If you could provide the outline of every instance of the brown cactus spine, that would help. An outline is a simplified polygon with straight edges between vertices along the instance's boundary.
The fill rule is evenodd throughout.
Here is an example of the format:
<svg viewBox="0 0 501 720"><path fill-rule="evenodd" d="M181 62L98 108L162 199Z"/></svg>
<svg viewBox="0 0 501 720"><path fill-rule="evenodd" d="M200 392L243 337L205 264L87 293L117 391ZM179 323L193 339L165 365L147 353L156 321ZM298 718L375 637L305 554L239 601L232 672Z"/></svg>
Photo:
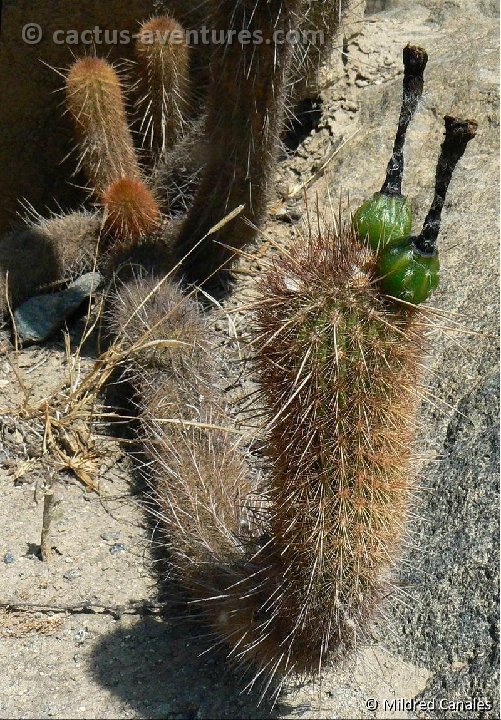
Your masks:
<svg viewBox="0 0 501 720"><path fill-rule="evenodd" d="M170 575L184 591L193 595L207 573L218 576L218 565L226 566L238 554L241 510L249 488L239 450L239 436L233 433L215 363L216 340L196 304L168 279L146 278L131 280L119 287L111 307L111 327L130 354L129 378L138 394L141 426L140 438L145 458L145 474L150 483L170 562ZM209 583L204 588L211 594L214 586Z"/></svg>
<svg viewBox="0 0 501 720"><path fill-rule="evenodd" d="M177 241L177 257L186 257L181 270L188 281L203 282L219 268L230 264L235 251L252 241L263 218L269 193L282 117L285 84L291 53L290 44L286 38L300 0L285 3L280 0L224 0L214 3L212 25L225 42L218 43L214 49L211 65L211 82L206 130L208 149L208 157L199 188ZM202 241L206 234L230 212L241 205L246 206L241 216L226 224L221 230Z"/></svg>
<svg viewBox="0 0 501 720"><path fill-rule="evenodd" d="M78 138L78 148L80 157L79 166L83 167L95 193L100 196L110 184L124 176L139 178L140 173L131 135L127 123L124 102L119 78L113 67L106 60L90 56L77 60L69 70L66 80L66 104L75 126Z"/></svg>
<svg viewBox="0 0 501 720"><path fill-rule="evenodd" d="M256 626L263 643L255 654L260 666L273 666L279 662L278 647L283 650L281 666L303 672L316 672L330 652L340 657L363 636L387 588L404 531L409 490L408 469L419 375L418 366L423 344L423 323L416 313L387 305L373 284L374 259L359 246L346 226L340 232L327 228L323 233L280 257L261 284L257 344L258 377L269 422L268 456L271 470L267 492L272 508L269 522L270 550L277 563L269 581L268 637Z"/></svg>
<svg viewBox="0 0 501 720"><path fill-rule="evenodd" d="M186 331L186 310L162 332L164 337L188 338L189 354L183 363L183 350L177 355L180 371L162 360L162 367L142 376L142 437L160 511L158 515L172 551L170 567L216 636L229 646L232 660L253 665L266 686L272 677L296 673L316 673L329 654L339 658L363 636L387 589L404 531L409 491L408 468L418 381L418 366L423 343L423 324L416 313L387 304L374 279L374 258L345 227L339 235L333 228L280 256L260 285L258 328L252 335L256 349L257 378L268 422L268 477L256 495L261 509L252 514L252 529L244 531L244 501L248 486L231 433L212 426L226 425L209 389L218 385L207 377L206 337ZM147 316L146 326L159 325L158 310L140 308ZM185 434L179 433L176 418L187 419Z"/></svg>
<svg viewBox="0 0 501 720"><path fill-rule="evenodd" d="M185 126L189 103L189 54L183 27L169 16L158 16L142 24L136 42L135 49L140 75L137 90L142 95L138 103L138 111L142 114L141 131L145 139L145 143L151 150L155 158L160 157L182 137Z"/></svg>
<svg viewBox="0 0 501 720"><path fill-rule="evenodd" d="M160 211L157 203L148 187L139 179L128 177L122 177L107 187L101 199L104 210L104 232L116 241L134 244L153 234L160 224Z"/></svg>

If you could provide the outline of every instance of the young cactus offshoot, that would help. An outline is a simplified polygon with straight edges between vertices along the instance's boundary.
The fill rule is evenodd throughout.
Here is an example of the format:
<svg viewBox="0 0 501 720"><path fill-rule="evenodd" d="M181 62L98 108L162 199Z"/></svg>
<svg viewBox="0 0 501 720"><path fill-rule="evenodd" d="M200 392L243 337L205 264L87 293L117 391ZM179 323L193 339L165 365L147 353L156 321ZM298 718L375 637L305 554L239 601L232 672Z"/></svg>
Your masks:
<svg viewBox="0 0 501 720"><path fill-rule="evenodd" d="M404 167L404 159L403 150L408 127L414 115L423 90L423 76L428 58L426 51L419 47L408 45L403 50L404 73L403 86L403 97L398 126L392 156L387 167L386 178L380 192L376 193L355 212L353 219L354 228L359 240L365 242L375 251L382 247L391 240L408 237L411 231L412 218L410 205L406 197L402 195L402 179Z"/></svg>
<svg viewBox="0 0 501 720"><path fill-rule="evenodd" d="M390 296L415 304L425 301L436 288L439 281L439 261L437 247L437 240L440 228L441 215L452 174L468 143L476 135L477 123L473 120L464 120L450 116L445 116L445 136L437 166L434 200L424 222L421 234L416 237L393 240L382 249L378 257L377 268L381 289Z"/></svg>
<svg viewBox="0 0 501 720"><path fill-rule="evenodd" d="M184 132L188 108L189 78L189 49L184 39L185 35L182 26L169 16L160 16L143 23L137 38L135 49L140 74L138 88L142 96L138 102L138 108L143 114L141 129L156 158L161 156L177 142Z"/></svg>
<svg viewBox="0 0 501 720"><path fill-rule="evenodd" d="M78 140L78 148L80 157L79 166L84 168L94 192L99 198L109 185L124 176L141 177L132 138L127 123L124 100L119 77L114 68L105 60L92 56L76 59L66 76L66 105L74 123Z"/></svg>

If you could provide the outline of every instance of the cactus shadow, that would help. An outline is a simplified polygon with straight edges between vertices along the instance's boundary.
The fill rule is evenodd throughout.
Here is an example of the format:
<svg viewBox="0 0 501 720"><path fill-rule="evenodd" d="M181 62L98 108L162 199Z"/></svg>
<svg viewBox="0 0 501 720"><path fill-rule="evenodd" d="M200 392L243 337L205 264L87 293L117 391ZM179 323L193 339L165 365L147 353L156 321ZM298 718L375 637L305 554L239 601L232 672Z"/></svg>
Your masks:
<svg viewBox="0 0 501 720"><path fill-rule="evenodd" d="M281 716L284 707L277 705L273 708L264 702L259 705L259 693L241 694L242 678L229 667L222 654L215 653L203 654L207 646L197 635L200 631L200 627L173 626L167 618L143 617L132 624L120 621L116 630L102 638L94 650L90 659L90 667L95 680L104 688L132 708L138 718L153 718L179 717L186 718L275 718Z"/></svg>
<svg viewBox="0 0 501 720"><path fill-rule="evenodd" d="M318 128L322 115L322 101L320 97L304 98L294 109L293 117L288 121L288 125L282 139L284 147L289 154L293 154L314 129Z"/></svg>

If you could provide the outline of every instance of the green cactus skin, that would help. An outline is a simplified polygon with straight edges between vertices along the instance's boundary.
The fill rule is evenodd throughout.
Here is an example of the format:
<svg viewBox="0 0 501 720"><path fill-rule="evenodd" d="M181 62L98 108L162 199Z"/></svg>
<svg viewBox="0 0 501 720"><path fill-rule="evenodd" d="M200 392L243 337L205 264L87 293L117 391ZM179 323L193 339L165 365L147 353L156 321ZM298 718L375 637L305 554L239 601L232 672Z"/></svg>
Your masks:
<svg viewBox="0 0 501 720"><path fill-rule="evenodd" d="M414 304L422 303L427 300L433 291L438 287L440 267L438 253L428 255L421 252L416 248L411 239L407 238L394 241L385 246L378 256L377 271L381 290L392 297Z"/></svg>
<svg viewBox="0 0 501 720"><path fill-rule="evenodd" d="M390 196L378 191L356 211L353 217L353 226L359 240L366 243L375 253L391 241L409 237L411 232L412 222L412 213L410 204L407 198L401 195Z"/></svg>

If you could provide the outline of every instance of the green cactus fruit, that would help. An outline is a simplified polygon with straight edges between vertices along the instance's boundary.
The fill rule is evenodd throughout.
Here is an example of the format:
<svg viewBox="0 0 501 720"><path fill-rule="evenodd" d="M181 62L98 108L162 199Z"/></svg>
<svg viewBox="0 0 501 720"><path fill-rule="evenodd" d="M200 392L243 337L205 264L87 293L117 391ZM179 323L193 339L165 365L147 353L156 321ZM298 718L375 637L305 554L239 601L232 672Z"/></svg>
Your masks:
<svg viewBox="0 0 501 720"><path fill-rule="evenodd" d="M424 302L438 286L440 266L437 247L437 241L440 229L441 216L451 178L457 163L465 151L467 144L476 135L477 123L473 120L464 120L450 116L445 116L445 135L437 165L434 200L424 222L422 232L416 237L391 241L380 250L377 262L376 270L382 291L395 298L414 304Z"/></svg>
<svg viewBox="0 0 501 720"><path fill-rule="evenodd" d="M440 266L438 253L428 255L420 252L415 246L410 238L389 242L379 254L377 264L377 273L379 277L379 284L383 292L395 298L411 303L416 304L424 302L438 286Z"/></svg>
<svg viewBox="0 0 501 720"><path fill-rule="evenodd" d="M392 240L410 237L412 222L412 213L410 204L407 198L401 195L392 196L379 192L374 194L372 198L366 201L362 205L355 213L353 217L353 226L356 234L360 241L365 242L375 253Z"/></svg>
<svg viewBox="0 0 501 720"><path fill-rule="evenodd" d="M403 150L408 127L414 115L423 90L423 75L428 59L426 51L416 46L407 45L403 51L404 73L402 106L392 156L388 165L385 181L379 193L375 193L373 197L365 202L354 214L353 219L354 229L359 241L367 243L374 252L379 251L384 245L392 240L410 236L412 217L410 203L402 194L402 181L404 166Z"/></svg>

